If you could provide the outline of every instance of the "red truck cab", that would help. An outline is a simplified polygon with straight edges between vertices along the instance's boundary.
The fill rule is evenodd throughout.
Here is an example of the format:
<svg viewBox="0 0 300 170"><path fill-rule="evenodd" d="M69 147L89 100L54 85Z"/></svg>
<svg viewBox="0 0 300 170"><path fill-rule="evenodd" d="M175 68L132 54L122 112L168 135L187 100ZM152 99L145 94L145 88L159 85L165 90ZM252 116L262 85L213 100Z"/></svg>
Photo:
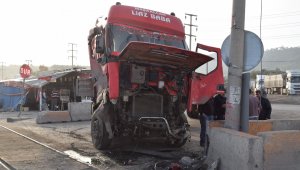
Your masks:
<svg viewBox="0 0 300 170"><path fill-rule="evenodd" d="M92 116L91 127L92 138L95 148L102 149L108 148L115 137L129 136L134 138L153 139L162 139L172 146L180 147L189 139L189 126L186 118L184 112L192 110L192 105L199 104L205 102L199 93L210 95L208 86L216 92L216 81L205 82L205 87L202 80L211 81L212 78L207 75L203 75L193 72L198 68L204 64L214 59L214 58L204 54L188 50L185 40L184 28L180 19L175 16L151 10L140 8L121 5L114 5L111 8L107 18L103 18L99 25L91 30L88 38L90 59L91 67L94 79L94 89L95 93L94 106L94 112ZM215 48L198 45L201 49L215 50ZM204 87L208 89L205 92Z"/></svg>

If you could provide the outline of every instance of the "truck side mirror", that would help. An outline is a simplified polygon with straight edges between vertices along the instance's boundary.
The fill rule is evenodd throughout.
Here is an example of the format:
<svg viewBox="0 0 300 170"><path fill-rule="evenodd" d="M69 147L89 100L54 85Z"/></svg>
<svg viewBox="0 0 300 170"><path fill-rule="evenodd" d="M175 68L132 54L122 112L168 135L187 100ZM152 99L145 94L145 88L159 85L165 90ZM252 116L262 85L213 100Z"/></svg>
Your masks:
<svg viewBox="0 0 300 170"><path fill-rule="evenodd" d="M96 53L104 53L104 47L105 49L104 44L104 36L102 35L100 35L96 37Z"/></svg>

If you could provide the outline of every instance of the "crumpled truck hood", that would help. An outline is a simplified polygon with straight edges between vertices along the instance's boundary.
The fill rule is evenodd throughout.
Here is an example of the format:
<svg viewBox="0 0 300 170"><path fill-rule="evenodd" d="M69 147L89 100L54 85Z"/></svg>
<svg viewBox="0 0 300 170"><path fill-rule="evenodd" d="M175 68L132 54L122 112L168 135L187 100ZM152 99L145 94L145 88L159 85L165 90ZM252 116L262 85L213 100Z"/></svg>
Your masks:
<svg viewBox="0 0 300 170"><path fill-rule="evenodd" d="M169 46L150 43L140 42L135 42L133 41L128 44L121 52L119 55L119 60L120 62L124 61L137 64L151 65L160 67L170 69L177 71L182 71L189 72L193 71L200 66L212 60L213 58L207 55L202 54L183 49L178 48Z"/></svg>

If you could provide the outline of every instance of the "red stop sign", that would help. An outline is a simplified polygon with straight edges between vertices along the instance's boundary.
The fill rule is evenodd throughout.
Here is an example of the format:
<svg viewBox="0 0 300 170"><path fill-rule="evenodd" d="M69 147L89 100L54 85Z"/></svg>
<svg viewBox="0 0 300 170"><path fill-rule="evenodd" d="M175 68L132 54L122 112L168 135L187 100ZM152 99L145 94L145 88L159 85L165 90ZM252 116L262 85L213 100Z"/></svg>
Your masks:
<svg viewBox="0 0 300 170"><path fill-rule="evenodd" d="M28 66L30 65L24 64L20 67L20 75L22 78L26 78L30 77L31 73L31 68Z"/></svg>

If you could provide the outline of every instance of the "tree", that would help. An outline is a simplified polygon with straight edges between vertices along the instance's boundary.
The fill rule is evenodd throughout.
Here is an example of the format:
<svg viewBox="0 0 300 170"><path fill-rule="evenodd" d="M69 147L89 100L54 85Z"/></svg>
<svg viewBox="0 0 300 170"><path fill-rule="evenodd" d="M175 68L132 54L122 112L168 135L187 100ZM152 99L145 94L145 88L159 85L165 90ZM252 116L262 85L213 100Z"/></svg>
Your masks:
<svg viewBox="0 0 300 170"><path fill-rule="evenodd" d="M45 65L40 65L39 67L39 71L48 71L49 70L48 67L44 66Z"/></svg>

